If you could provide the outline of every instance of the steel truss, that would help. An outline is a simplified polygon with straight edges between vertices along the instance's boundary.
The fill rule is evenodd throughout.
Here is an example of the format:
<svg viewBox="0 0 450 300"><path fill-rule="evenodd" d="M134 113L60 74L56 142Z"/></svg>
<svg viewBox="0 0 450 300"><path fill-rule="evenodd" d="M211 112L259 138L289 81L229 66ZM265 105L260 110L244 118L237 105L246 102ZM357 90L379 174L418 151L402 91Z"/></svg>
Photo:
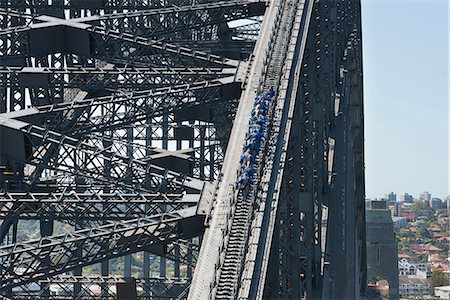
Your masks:
<svg viewBox="0 0 450 300"><path fill-rule="evenodd" d="M35 281L46 277L63 273L75 268L93 264L103 260L117 257L143 250L151 251L153 247L160 251L158 246L164 245L180 238L190 238L201 233L187 227L203 222L196 219L196 206L167 213L158 214L154 216L113 223L97 227L72 232L58 236L45 237L39 240L21 243L0 247L0 259L2 263L0 285L5 289Z"/></svg>
<svg viewBox="0 0 450 300"><path fill-rule="evenodd" d="M273 238L266 283L268 287L265 297L274 298L290 298L335 299L348 298L355 299L365 294L365 272L364 178L362 146L363 142L362 127L362 84L360 7L358 2L315 1L314 5L296 95L297 101L293 111L292 124L286 156L286 161L276 219L274 223L275 234ZM344 88L348 70L349 63L352 69L352 85ZM342 276L342 270L351 270L352 275Z"/></svg>
<svg viewBox="0 0 450 300"><path fill-rule="evenodd" d="M114 299L122 285L136 287L139 299L200 299L211 297L254 299L356 299L365 293L364 169L360 2L351 0L273 0L269 1L249 0L195 1L191 0L52 0L0 0L0 232L0 296L16 299ZM247 196L231 187L240 169L238 162L254 96L272 86L277 94L258 164L258 180ZM19 224L28 220L39 220L40 238L23 241L18 233ZM142 278L132 278L132 253L143 252ZM112 277L109 259L124 257L124 277ZM83 274L83 268L98 263L101 274ZM60 236L53 232L59 221L72 230ZM154 267L157 256L159 277L151 279L150 268ZM239 214L247 216L245 224L239 224ZM343 269L348 271L348 277L340 276ZM59 296L51 295L58 288Z"/></svg>
<svg viewBox="0 0 450 300"><path fill-rule="evenodd" d="M189 286L189 281L185 279L180 279L174 278L170 280L163 278L127 278L113 277L91 276L56 276L52 278L39 281L40 290L36 292L29 286L23 286L23 290L15 294L15 299L56 299L60 300L67 299L90 299L94 298L107 299L117 299L116 288L117 284L130 283L135 284L138 292L138 299L173 299L179 297ZM59 295L50 295L45 291L56 290ZM74 292L76 284L80 287L76 295Z"/></svg>
<svg viewBox="0 0 450 300"><path fill-rule="evenodd" d="M165 194L161 193L155 194L78 194L73 192L67 194L23 193L8 193L0 196L0 218L4 220L14 219L15 220L19 219L30 220L34 219L57 220L63 220L75 222L75 220L98 221L114 221L134 219L164 212L169 212L197 205L201 195L191 194ZM164 211L162 206L164 203Z"/></svg>
<svg viewBox="0 0 450 300"><path fill-rule="evenodd" d="M0 202L1 273L0 292L3 296L48 299L53 283L62 282L58 274L72 272L71 289L65 289L67 297L86 297L89 284L100 283L100 297L114 297L109 286L128 281L131 274L131 253L144 251L143 279L137 281L143 297L178 297L186 294L197 258L199 238L204 228L203 221L210 202L210 184L219 174L242 84L246 78L248 63L265 6L263 1L234 0L214 2L204 1L166 1L165 5L157 1L82 1L78 0L62 1L2 1L0 1L0 132L2 137L0 156L2 196ZM39 220L41 239L19 243L17 236L18 224L26 220ZM124 279L109 277L109 259L125 256ZM162 279L149 279L150 254L159 256L159 273ZM101 262L101 277L82 277L82 267ZM55 221L69 224L75 229L64 235L54 235ZM253 28L229 28L227 22L252 18ZM168 280L166 258L173 261L175 280ZM35 293L26 289L35 282L39 284L41 292ZM183 265L188 271L180 278ZM11 143L19 151L11 151Z"/></svg>
<svg viewBox="0 0 450 300"><path fill-rule="evenodd" d="M221 299L237 298L242 299L356 299L364 296L366 270L365 251L363 140L362 84L360 3L356 1L279 1L279 12L275 18L275 25L263 63L269 62L267 70L263 71L259 83L262 89L276 84L278 93L277 105L269 127L270 139L260 158L262 166L258 186L249 190L247 200L239 193L225 192L231 180L222 181L217 193L224 199L211 221L212 226L205 232L205 243L218 242L219 253L212 262L199 261L194 276L190 299L209 296ZM242 228L229 221L222 225L223 219L242 218L242 208L237 204L243 201L253 204L249 209L253 217L251 225ZM214 256L214 248L203 244L199 255ZM289 42L287 53L276 51ZM227 151L223 165L233 155ZM228 163L229 169L238 167ZM347 270L346 276L342 276L342 270ZM269 63L281 59L282 63ZM222 232L222 239L215 238ZM232 132L240 130L235 126ZM270 66L279 65L278 69Z"/></svg>

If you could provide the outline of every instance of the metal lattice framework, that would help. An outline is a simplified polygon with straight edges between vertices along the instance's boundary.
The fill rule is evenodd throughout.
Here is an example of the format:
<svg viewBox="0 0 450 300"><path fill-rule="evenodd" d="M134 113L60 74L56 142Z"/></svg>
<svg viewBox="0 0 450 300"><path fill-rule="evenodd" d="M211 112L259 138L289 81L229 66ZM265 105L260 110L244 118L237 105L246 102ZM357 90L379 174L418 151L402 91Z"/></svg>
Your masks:
<svg viewBox="0 0 450 300"><path fill-rule="evenodd" d="M135 290L137 299L320 299L356 299L365 294L364 167L362 83L361 10L359 1L349 0L163 0L0 0L0 297L17 299L121 299L123 291ZM240 170L239 160L255 97L270 88L276 89L276 96L270 107L265 139L256 160L256 183L241 191L233 185ZM18 228L37 221L40 229L30 239ZM110 261L124 260L120 275Z"/></svg>
<svg viewBox="0 0 450 300"><path fill-rule="evenodd" d="M136 284L139 297L149 299L153 298L162 299L173 299L178 297L184 293L189 287L189 281L185 279L176 279L168 280L164 278L141 278L137 279L131 278L93 276L57 276L50 279L39 281L44 288L39 292L35 292L32 285L24 286L22 291L15 293L15 299L28 299L31 294L37 299L74 299L89 299L93 298L110 299L116 299L116 288L117 284L131 283ZM80 286L79 291L76 295L73 292L75 284ZM59 295L45 294L46 290L56 291Z"/></svg>

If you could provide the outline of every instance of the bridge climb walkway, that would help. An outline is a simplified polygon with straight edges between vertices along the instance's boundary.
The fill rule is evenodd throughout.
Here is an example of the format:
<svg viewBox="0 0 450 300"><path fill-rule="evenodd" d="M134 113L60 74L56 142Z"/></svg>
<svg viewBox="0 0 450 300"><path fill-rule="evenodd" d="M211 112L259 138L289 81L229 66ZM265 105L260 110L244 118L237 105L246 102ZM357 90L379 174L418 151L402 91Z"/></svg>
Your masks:
<svg viewBox="0 0 450 300"><path fill-rule="evenodd" d="M240 275L243 268L245 256L247 251L249 237L253 213L253 208L256 201L256 194L259 192L258 183L251 185L248 190L238 190L236 196L236 207L231 224L231 227L226 237L226 245L218 274L217 286L212 291L212 298L217 299L230 299L236 297L240 284ZM279 21L276 25L275 34L269 47L267 68L262 83L262 89L267 90L273 86L278 87L281 75L282 68L290 37L290 32L292 21L294 17L296 5L296 1L292 0L288 0L280 3L278 14ZM256 180L260 181L260 177L265 160L266 144L265 142L257 158L256 169ZM271 106L268 115L270 120L273 116L273 102ZM268 138L267 129L264 135Z"/></svg>
<svg viewBox="0 0 450 300"><path fill-rule="evenodd" d="M210 226L205 233L203 244L192 282L189 299L204 299L208 298L223 299L236 298L240 284L240 276L243 270L251 228L256 192L259 198L262 189L255 184L244 192L233 188L231 184L236 178L236 174L239 170L238 159L239 151L227 151L218 188L216 192L211 219ZM261 37L256 45L252 71L249 75L247 89L243 92L230 139L229 148L238 150L242 147L243 137L248 128L247 123L255 93L254 91L279 86L284 71L290 78L291 68L283 69L287 53L292 53L299 33L299 21L302 17L305 1L281 0L271 2L266 15L261 32ZM263 165L257 162L256 169L256 181L261 173ZM266 161L267 157L257 157L260 162ZM267 152L264 144L260 154ZM252 269L247 270L246 274L252 273ZM267 37L268 28L272 29ZM256 253L251 255L255 260ZM280 108L284 107L283 100ZM254 73L257 69L261 73ZM269 114L273 113L272 109Z"/></svg>
<svg viewBox="0 0 450 300"><path fill-rule="evenodd" d="M245 260L240 281L240 289L236 299L263 299L264 288L267 272L269 255L276 217L281 183L283 177L286 160L286 153L289 142L289 138L296 98L300 82L300 73L309 25L309 21L312 13L313 1L307 0L291 2L289 30L284 31L288 38L284 40L287 44L287 50L282 57L283 68L279 77L278 92L278 99L274 108L270 133L263 160L264 164L258 191L252 223L249 229L249 240L246 249ZM273 85L272 79L268 76L267 85Z"/></svg>
<svg viewBox="0 0 450 300"><path fill-rule="evenodd" d="M227 151L224 160L222 170L214 197L213 209L210 214L209 221L203 237L202 245L199 255L200 260L197 262L188 297L188 299L208 299L212 288L216 279L217 268L219 265L221 251L224 246L224 234L229 226L230 210L233 206L230 194L230 186L236 179L236 174L240 169L239 158L242 153L240 150L248 128L248 121L254 103L254 99L264 79L267 63L267 45L269 45L274 36L274 31L279 17L278 10L282 0L274 0L268 6L261 28L261 33L256 44L254 52L250 60L245 89L242 93L229 141L228 145L228 149L236 149L236 151Z"/></svg>

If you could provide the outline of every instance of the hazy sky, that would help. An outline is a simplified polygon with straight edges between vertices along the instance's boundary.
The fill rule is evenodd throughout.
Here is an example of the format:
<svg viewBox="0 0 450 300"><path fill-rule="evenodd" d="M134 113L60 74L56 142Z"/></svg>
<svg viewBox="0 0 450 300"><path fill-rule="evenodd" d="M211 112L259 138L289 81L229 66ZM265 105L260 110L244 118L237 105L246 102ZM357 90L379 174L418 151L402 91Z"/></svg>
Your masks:
<svg viewBox="0 0 450 300"><path fill-rule="evenodd" d="M364 74L366 174L366 197L381 197L390 190L398 194L407 192L417 197L422 191L429 191L434 196L443 197L449 194L448 160L448 120L449 116L448 99L448 51L448 21L449 9L447 0L363 0L363 44Z"/></svg>

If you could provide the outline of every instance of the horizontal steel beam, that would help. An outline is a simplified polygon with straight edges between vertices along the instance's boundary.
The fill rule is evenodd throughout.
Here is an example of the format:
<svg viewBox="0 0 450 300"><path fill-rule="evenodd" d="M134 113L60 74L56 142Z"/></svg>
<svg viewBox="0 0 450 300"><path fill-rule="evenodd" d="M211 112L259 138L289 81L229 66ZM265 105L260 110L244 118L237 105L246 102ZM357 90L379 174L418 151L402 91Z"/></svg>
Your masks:
<svg viewBox="0 0 450 300"><path fill-rule="evenodd" d="M117 19L133 18L147 16L173 14L177 14L185 12L191 12L208 10L227 9L238 7L244 8L245 6L257 4L265 4L265 1L257 0L234 0L200 3L195 3L192 5L187 5L188 3L180 1L175 5L170 5L158 7L148 1L141 1L141 4L135 0L131 1L127 0L113 1L84 1L85 5L81 5L74 1L67 1L62 5L58 2L49 5L45 3L35 4L19 0L12 3L1 3L0 15L7 15L19 18L30 19L35 18L38 13L26 13L17 10L24 8L33 9L38 9L42 11L54 9L98 9L106 11L107 13L103 15L96 15L87 17L77 18L87 23ZM131 10L127 12L116 12L119 10ZM98 5L103 2L103 5ZM107 11L114 10L114 12Z"/></svg>
<svg viewBox="0 0 450 300"><path fill-rule="evenodd" d="M154 51L161 51L165 53L186 58L190 60L232 67L239 67L239 61L231 59L205 52L196 50L183 46L177 45L148 37L109 28L105 26L98 25L94 26L85 23L80 19L74 19L66 20L49 16L43 16L35 18L40 21L40 23L14 27L10 27L6 29L0 30L0 36L9 36L14 35L17 40L20 35L31 32L35 30L40 30L47 29L56 26L62 26L75 28L79 30L87 31L91 33L122 41L127 44L150 48ZM98 46L98 50L104 50L103 45L109 40L97 39ZM133 48L127 48L130 50Z"/></svg>
<svg viewBox="0 0 450 300"><path fill-rule="evenodd" d="M131 92L122 91L112 95L78 100L56 104L39 106L32 109L38 109L31 114L37 114L52 113L71 110L89 108L94 110L101 106L107 105L120 104L126 104L131 105L133 102L145 100L150 106L147 108L157 112L162 106L166 109L175 108L185 104L195 103L200 104L204 103L196 99L190 98L186 96L179 98L176 97L177 94L186 95L186 93L200 91L211 88L223 86L235 82L235 78L231 76L224 78L198 82L194 82L189 84L182 84ZM160 99L167 100L170 95L174 96L171 101L163 106ZM8 117L11 115L2 115Z"/></svg>
<svg viewBox="0 0 450 300"><path fill-rule="evenodd" d="M189 286L190 280L186 278L173 278L169 279L163 278L129 278L117 277L91 276L72 276L62 275L47 279L41 280L37 283L34 283L18 287L13 289L13 293L14 299L34 299L51 300L76 299L90 296L103 299L117 299L117 295L116 288L118 284L129 283L135 284L138 291L138 299L173 299L179 296L179 294ZM79 288L78 294L75 291L75 285ZM54 291L57 295L52 292L49 296L48 291Z"/></svg>
<svg viewBox="0 0 450 300"><path fill-rule="evenodd" d="M29 220L33 219L52 220L77 220L90 221L127 220L150 216L165 212L169 212L197 205L200 198L200 194L164 194L160 193L154 194L95 194L77 193L76 192L63 194L51 193L7 193L0 195L0 220Z"/></svg>
<svg viewBox="0 0 450 300"><path fill-rule="evenodd" d="M163 213L149 217L108 224L94 228L83 229L62 235L51 236L32 241L22 242L0 247L0 291L5 291L10 288L67 272L75 268L93 264L100 261L144 250L150 251L152 247L160 247L181 238L189 238L200 235L203 230L203 217L196 215L196 206L167 213Z"/></svg>
<svg viewBox="0 0 450 300"><path fill-rule="evenodd" d="M200 75L229 76L234 76L237 68L202 67L154 67L150 66L145 68L141 67L126 66L122 67L113 66L109 67L89 67L77 66L60 68L50 67L14 67L2 66L0 69L0 74L34 75L88 75L92 76L97 75L112 75L119 76L135 75L142 76L181 76L185 75L194 76Z"/></svg>

